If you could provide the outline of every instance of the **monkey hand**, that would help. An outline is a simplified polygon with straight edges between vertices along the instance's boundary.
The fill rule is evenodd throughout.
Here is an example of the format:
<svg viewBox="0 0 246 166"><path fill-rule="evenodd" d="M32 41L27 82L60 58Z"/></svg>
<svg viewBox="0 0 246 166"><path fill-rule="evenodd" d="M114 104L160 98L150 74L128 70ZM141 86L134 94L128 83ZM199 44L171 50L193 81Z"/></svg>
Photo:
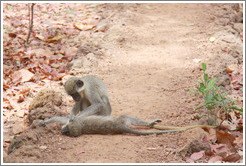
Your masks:
<svg viewBox="0 0 246 166"><path fill-rule="evenodd" d="M163 122L162 121L161 119L154 119L153 121L149 122L149 126L151 126L151 127L157 123L159 122Z"/></svg>
<svg viewBox="0 0 246 166"><path fill-rule="evenodd" d="M39 122L39 126L45 126L45 124L44 120L42 120Z"/></svg>

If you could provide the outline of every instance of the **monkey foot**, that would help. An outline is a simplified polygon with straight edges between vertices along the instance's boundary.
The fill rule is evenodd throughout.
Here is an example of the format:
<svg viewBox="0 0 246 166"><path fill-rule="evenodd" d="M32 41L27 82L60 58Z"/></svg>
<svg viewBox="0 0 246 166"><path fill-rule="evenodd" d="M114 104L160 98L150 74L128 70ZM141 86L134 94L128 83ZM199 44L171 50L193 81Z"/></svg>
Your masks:
<svg viewBox="0 0 246 166"><path fill-rule="evenodd" d="M149 122L149 126L153 126L155 124L159 122L162 122L162 119L154 119L153 121Z"/></svg>

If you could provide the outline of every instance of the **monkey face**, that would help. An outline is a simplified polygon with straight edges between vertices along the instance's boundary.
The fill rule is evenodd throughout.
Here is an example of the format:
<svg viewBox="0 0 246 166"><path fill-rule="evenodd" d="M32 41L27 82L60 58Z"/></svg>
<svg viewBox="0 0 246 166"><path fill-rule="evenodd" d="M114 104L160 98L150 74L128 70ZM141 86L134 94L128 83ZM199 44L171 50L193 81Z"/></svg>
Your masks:
<svg viewBox="0 0 246 166"><path fill-rule="evenodd" d="M63 135L65 135L75 137L80 136L82 134L81 131L80 124L75 121L77 120L73 120L71 121L66 125L62 127L61 131Z"/></svg>
<svg viewBox="0 0 246 166"><path fill-rule="evenodd" d="M70 94L73 98L75 101L80 101L81 97L77 91L76 93Z"/></svg>
<svg viewBox="0 0 246 166"><path fill-rule="evenodd" d="M83 98L84 89L85 89L83 80L81 80L81 78L76 77L72 77L68 79L65 83L64 88L65 86L65 90L69 96L70 94L76 102L81 100L81 98Z"/></svg>
<svg viewBox="0 0 246 166"><path fill-rule="evenodd" d="M63 126L61 130L62 134L65 135L70 136L69 127L69 125L65 125L67 126Z"/></svg>

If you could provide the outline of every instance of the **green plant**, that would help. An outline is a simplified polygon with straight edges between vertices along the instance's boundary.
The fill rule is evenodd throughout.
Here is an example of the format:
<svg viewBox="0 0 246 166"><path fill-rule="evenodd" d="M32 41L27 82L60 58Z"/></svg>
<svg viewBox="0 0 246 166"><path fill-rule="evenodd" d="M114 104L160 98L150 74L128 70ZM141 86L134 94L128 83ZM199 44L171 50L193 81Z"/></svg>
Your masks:
<svg viewBox="0 0 246 166"><path fill-rule="evenodd" d="M197 91L189 91L189 93L195 93L199 94L203 97L204 101L205 102L194 110L198 110L204 107L206 108L208 119L208 123L214 125L218 125L217 120L218 116L222 116L224 114L227 119L228 117L228 113L235 110L240 111L241 114L243 112L243 108L239 108L235 106L234 105L235 101L229 98L227 94L221 91L219 86L215 83L218 81L214 79L216 78L209 78L208 73L207 75L206 70L207 68L205 63L202 63L203 76L203 80L199 83L199 86L196 87ZM213 116L213 119L211 119L211 116Z"/></svg>

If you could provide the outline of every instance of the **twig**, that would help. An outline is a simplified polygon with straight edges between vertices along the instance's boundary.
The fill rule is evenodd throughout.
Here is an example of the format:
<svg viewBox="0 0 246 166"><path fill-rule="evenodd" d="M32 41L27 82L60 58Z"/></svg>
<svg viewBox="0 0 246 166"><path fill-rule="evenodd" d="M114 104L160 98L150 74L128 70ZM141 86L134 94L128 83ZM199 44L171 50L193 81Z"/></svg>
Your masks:
<svg viewBox="0 0 246 166"><path fill-rule="evenodd" d="M35 3L32 3L30 12L29 13L31 12L31 17L29 21L30 25L29 23L29 30L26 42L27 45L32 31L33 25L33 10Z"/></svg>

